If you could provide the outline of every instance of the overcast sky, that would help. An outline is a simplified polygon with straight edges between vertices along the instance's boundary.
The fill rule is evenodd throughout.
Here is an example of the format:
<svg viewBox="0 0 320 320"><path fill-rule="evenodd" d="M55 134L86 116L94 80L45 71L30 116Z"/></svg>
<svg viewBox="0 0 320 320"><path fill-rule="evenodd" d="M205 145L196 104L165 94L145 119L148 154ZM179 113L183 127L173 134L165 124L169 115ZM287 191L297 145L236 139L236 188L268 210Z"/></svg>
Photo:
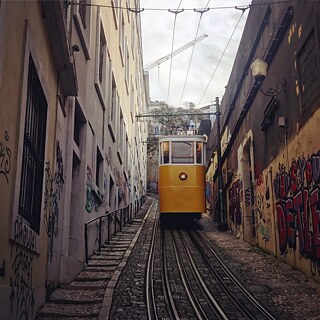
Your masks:
<svg viewBox="0 0 320 320"><path fill-rule="evenodd" d="M172 58L172 64L169 90L170 59L149 71L150 81L150 92L151 100L167 101L171 105L178 106L180 102L190 101L201 107L212 103L216 97L222 98L231 70L249 9L244 13L225 53L217 69L217 65L241 16L242 10L231 9L222 9L210 10L202 14L198 35L207 34L207 37L195 45L189 72L187 78L187 73L192 52L192 47L186 50ZM165 10L161 11L157 10L152 11L146 10L141 12L144 66L171 53L175 14ZM177 50L182 46L195 39L201 13L186 10L176 15L176 19L173 50ZM140 0L140 8L151 9L177 9L181 1L180 9L202 9L207 5L208 0ZM250 0L210 0L208 8L232 6L242 6L250 4ZM182 96L184 84L185 84L184 94ZM210 81L210 86L206 89Z"/></svg>

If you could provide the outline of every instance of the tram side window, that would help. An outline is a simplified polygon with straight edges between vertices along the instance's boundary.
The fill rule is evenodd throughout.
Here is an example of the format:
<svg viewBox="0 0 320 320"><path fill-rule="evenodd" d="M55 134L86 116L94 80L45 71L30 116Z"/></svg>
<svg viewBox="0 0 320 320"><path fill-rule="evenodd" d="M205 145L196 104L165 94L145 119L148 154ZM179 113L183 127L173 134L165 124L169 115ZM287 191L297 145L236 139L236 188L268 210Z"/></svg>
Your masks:
<svg viewBox="0 0 320 320"><path fill-rule="evenodd" d="M169 163L169 142L164 142L163 145L163 163Z"/></svg>
<svg viewBox="0 0 320 320"><path fill-rule="evenodd" d="M202 162L202 144L201 142L197 142L196 145L196 163L198 164L202 164L203 160Z"/></svg>
<svg viewBox="0 0 320 320"><path fill-rule="evenodd" d="M172 142L172 157L171 162L176 164L193 163L194 163L194 145L193 141L189 142L182 142L178 141L180 142Z"/></svg>

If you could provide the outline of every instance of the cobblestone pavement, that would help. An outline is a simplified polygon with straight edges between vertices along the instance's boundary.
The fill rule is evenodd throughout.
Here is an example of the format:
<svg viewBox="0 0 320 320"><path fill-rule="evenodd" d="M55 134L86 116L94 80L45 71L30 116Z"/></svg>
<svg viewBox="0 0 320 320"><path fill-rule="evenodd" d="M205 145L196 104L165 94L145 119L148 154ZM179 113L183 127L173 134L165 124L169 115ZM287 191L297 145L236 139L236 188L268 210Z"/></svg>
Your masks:
<svg viewBox="0 0 320 320"><path fill-rule="evenodd" d="M206 235L213 240L214 245L219 251L229 267L242 283L275 315L277 319L285 320L290 319L305 319L316 320L320 319L320 284L306 277L302 272L292 269L292 267L273 256L266 253L257 247L253 246L238 238L231 231L219 232L216 224L205 214L200 222Z"/></svg>

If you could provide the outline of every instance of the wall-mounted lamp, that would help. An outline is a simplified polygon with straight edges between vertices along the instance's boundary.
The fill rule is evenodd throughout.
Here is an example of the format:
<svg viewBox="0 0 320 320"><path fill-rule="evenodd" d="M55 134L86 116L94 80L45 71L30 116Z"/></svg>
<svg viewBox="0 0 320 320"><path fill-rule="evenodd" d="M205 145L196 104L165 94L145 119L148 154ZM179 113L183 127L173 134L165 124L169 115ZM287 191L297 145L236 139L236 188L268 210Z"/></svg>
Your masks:
<svg viewBox="0 0 320 320"><path fill-rule="evenodd" d="M281 92L285 87L285 82L284 78L281 82L281 86L279 90L278 90L274 88L269 88L265 93L262 88L262 83L265 78L267 74L268 64L263 60L258 58L252 63L251 68L252 74L260 90L264 95L273 97L276 96L281 93Z"/></svg>

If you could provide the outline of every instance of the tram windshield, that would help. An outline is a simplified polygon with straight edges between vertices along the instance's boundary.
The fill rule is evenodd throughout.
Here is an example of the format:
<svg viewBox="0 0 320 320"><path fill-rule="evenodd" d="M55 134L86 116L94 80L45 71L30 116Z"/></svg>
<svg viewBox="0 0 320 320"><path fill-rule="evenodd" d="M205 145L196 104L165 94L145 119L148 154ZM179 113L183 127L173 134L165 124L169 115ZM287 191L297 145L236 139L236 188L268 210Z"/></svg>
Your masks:
<svg viewBox="0 0 320 320"><path fill-rule="evenodd" d="M172 154L171 163L175 164L188 163L194 163L194 142L192 141L188 142L174 141L172 143Z"/></svg>

